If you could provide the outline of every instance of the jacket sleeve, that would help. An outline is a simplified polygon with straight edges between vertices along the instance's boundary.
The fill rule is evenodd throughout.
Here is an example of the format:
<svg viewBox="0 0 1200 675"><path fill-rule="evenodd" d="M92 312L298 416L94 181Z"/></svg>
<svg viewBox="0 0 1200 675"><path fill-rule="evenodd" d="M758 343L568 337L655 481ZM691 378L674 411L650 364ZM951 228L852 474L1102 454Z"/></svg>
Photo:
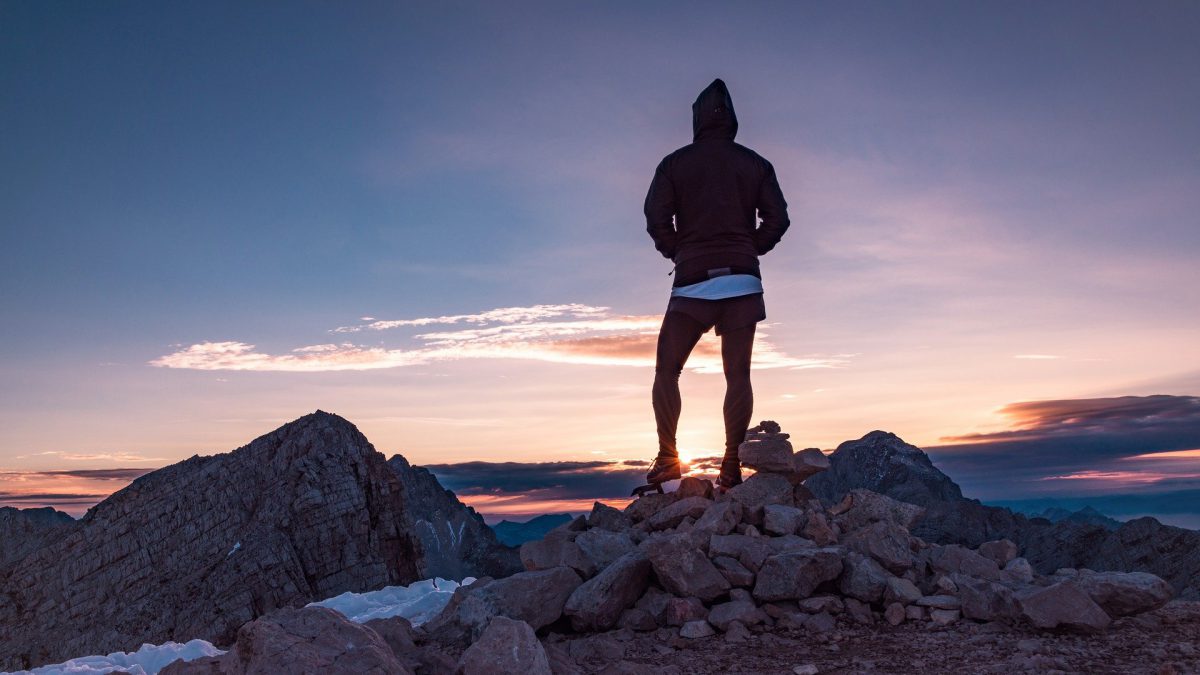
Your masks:
<svg viewBox="0 0 1200 675"><path fill-rule="evenodd" d="M757 204L758 215L761 219L761 223L757 228L754 236L756 249L760 256L773 249L783 236L790 224L787 212L787 205L778 182L774 169L770 162L764 160L766 171L761 184Z"/></svg>
<svg viewBox="0 0 1200 675"><path fill-rule="evenodd" d="M666 160L664 159L657 167L645 200L644 209L647 225L647 231L653 240L656 249L666 258L673 259L676 253L678 236L674 223L676 204L674 187L665 170Z"/></svg>

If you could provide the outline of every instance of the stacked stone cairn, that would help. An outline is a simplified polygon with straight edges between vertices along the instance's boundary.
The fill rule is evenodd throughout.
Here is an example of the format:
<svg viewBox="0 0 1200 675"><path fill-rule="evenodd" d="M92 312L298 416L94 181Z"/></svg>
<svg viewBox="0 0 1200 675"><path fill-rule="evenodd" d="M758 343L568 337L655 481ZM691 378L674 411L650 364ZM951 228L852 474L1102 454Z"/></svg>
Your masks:
<svg viewBox="0 0 1200 675"><path fill-rule="evenodd" d="M441 665L465 673L549 674L560 655L552 641L538 641L538 633L597 633L618 629L661 633L660 637L684 643L717 635L736 643L765 630L796 630L812 635L836 632L838 622L898 625L909 621L945 626L959 621L998 622L1047 630L1092 633L1104 631L1113 618L1156 609L1173 597L1170 585L1152 574L1061 570L1048 577L1037 575L1010 540L986 542L974 550L955 545L930 545L908 533L925 510L866 490L854 490L833 508L825 508L802 483L806 478L829 467L828 459L816 448L795 452L777 423L767 421L750 430L739 451L742 464L757 471L723 495L715 495L710 481L685 476L674 492L646 494L621 510L597 502L588 516L581 516L520 548L524 571L502 579L484 578L458 589L442 613L413 633L416 640L452 653L467 647L456 661L441 655Z"/></svg>

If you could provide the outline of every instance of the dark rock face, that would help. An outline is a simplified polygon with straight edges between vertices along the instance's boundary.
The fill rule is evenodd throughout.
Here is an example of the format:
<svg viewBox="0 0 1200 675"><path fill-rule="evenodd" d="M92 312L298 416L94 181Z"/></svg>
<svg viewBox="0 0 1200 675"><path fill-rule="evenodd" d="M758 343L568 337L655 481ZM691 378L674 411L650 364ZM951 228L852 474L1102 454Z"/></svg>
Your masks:
<svg viewBox="0 0 1200 675"><path fill-rule="evenodd" d="M229 453L191 458L145 475L90 509L82 519L29 554L0 568L0 670L22 669L86 654L136 650L142 643L203 638L219 646L232 644L239 626L276 608L293 607L348 591L360 592L418 580L423 564L403 486L385 460L349 421L318 410Z"/></svg>
<svg viewBox="0 0 1200 675"><path fill-rule="evenodd" d="M524 542L539 539L551 530L571 521L572 517L568 514L544 514L525 522L516 522L504 520L492 527L493 531L500 542L506 545L519 547Z"/></svg>
<svg viewBox="0 0 1200 675"><path fill-rule="evenodd" d="M1048 574L1059 568L1070 568L1151 573L1169 581L1180 599L1200 599L1200 532L1164 525L1151 517L1125 522L1114 529L1110 523L1094 518L1065 518L1053 523L1043 518L1031 518L1006 508L994 507L963 497L957 484L934 466L925 453L888 432L874 431L858 440L843 443L829 456L831 468L806 480L805 485L826 504L835 504L858 487L926 508L925 516L911 528L911 534L926 541L941 544L958 544L972 549L988 541L1007 539L1015 543L1020 553L1039 573Z"/></svg>
<svg viewBox="0 0 1200 675"><path fill-rule="evenodd" d="M452 491L443 488L434 475L426 469L410 465L402 455L394 455L387 462L405 487L409 509L414 522L414 532L421 542L424 554L421 576L425 578L440 577L457 580L470 576L505 576L521 571L521 563L516 549L501 543L491 529L474 509L461 503Z"/></svg>
<svg viewBox="0 0 1200 675"><path fill-rule="evenodd" d="M37 548L49 532L53 531L61 533L61 529L77 523L70 515L49 507L20 509L6 506L0 508L0 567L20 558Z"/></svg>

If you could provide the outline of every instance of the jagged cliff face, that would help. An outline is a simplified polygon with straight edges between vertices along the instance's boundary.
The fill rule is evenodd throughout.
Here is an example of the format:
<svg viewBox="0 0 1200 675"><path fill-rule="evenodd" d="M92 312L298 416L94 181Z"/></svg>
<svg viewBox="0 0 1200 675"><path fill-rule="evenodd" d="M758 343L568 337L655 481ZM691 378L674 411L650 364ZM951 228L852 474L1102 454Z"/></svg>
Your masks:
<svg viewBox="0 0 1200 675"><path fill-rule="evenodd" d="M75 519L68 514L49 507L19 509L12 507L0 507L0 567L25 555L37 548L51 531L58 531L75 523Z"/></svg>
<svg viewBox="0 0 1200 675"><path fill-rule="evenodd" d="M230 453L192 458L147 474L91 509L78 523L25 556L0 568L0 671L25 668L84 654L135 650L143 643L200 638L228 646L239 625L278 607L297 606L347 591L364 591L418 580L423 562L403 486L384 458L349 421L320 410L283 426Z"/></svg>
<svg viewBox="0 0 1200 675"><path fill-rule="evenodd" d="M468 576L486 576L501 577L522 571L518 550L500 543L492 530L472 508L461 503L452 491L445 489L427 469L411 466L402 455L395 455L387 461L405 487L414 524L414 532L421 542L424 553L422 564L422 577L439 577L460 580Z"/></svg>
<svg viewBox="0 0 1200 675"><path fill-rule="evenodd" d="M1149 572L1169 581L1181 599L1200 599L1200 532L1163 525L1151 517L1126 522L1114 529L1103 524L1065 520L1053 523L1043 518L1030 518L1005 508L988 506L962 496L959 486L934 466L925 453L888 432L874 431L858 440L844 442L829 457L832 468L807 480L806 485L828 505L839 500L852 489L862 488L926 507L926 515L912 530L913 535L933 543L976 547L983 542L1006 538L1018 544L1021 553L1040 573L1049 574L1060 568L1086 568L1096 570Z"/></svg>

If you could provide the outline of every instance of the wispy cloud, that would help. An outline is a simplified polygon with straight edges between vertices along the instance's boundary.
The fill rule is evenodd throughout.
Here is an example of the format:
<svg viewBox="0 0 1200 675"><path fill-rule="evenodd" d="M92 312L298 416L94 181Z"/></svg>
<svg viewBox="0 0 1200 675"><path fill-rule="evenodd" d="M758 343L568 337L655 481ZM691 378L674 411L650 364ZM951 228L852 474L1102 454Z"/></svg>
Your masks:
<svg viewBox="0 0 1200 675"><path fill-rule="evenodd" d="M1012 357L1016 359L1031 360L1056 360L1061 358L1060 356L1047 354L1017 354Z"/></svg>
<svg viewBox="0 0 1200 675"><path fill-rule="evenodd" d="M168 459L164 457L147 457L133 453L119 452L78 453L59 451L45 451L41 452L15 456L16 459L22 459L41 456L55 456L60 459L75 461L127 461L132 462L155 461L164 461Z"/></svg>
<svg viewBox="0 0 1200 675"><path fill-rule="evenodd" d="M196 343L148 362L159 367L205 370L312 372L385 369L467 359L519 359L568 364L653 367L660 316L612 314L608 308L576 304L500 308L476 314L375 321L366 325L337 327L333 332L381 331L404 327L469 324L474 327L419 333L410 337L410 346L397 347L363 346L349 342L316 344L293 348L288 353L272 354L259 351L255 345L237 341ZM845 363L851 355L795 357L785 354L769 341L769 324L757 332L752 366L756 369L779 368L799 369L836 367ZM700 373L721 373L719 346L711 341L700 342L687 366Z"/></svg>

